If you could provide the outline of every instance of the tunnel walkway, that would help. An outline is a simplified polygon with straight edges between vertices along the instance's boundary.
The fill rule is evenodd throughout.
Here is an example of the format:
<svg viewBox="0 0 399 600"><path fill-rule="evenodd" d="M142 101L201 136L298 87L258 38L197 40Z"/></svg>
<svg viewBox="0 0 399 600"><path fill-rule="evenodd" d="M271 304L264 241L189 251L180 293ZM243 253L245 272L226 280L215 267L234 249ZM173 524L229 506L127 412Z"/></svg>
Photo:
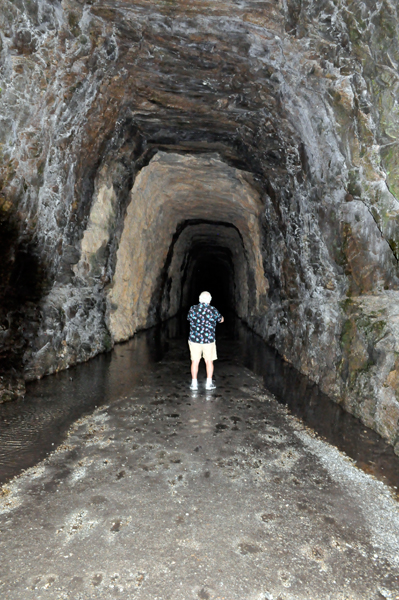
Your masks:
<svg viewBox="0 0 399 600"><path fill-rule="evenodd" d="M223 344L232 346L232 341L221 342L221 358L216 364L216 391L190 393L186 343L181 339L170 339L163 359L138 376L129 393L77 421L56 451L3 488L0 507L2 554L0 594L8 600L75 600L119 598L149 600L370 600L399 598L399 513L388 487L356 468L350 460L309 431L265 390L261 379L234 359L223 359Z"/></svg>

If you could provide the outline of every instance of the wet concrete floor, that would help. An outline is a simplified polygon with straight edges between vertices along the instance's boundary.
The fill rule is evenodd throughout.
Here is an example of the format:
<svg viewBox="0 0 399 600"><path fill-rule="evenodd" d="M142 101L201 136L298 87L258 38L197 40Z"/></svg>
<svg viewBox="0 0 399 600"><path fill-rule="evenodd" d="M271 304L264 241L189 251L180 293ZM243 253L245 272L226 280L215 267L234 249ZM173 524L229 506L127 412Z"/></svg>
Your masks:
<svg viewBox="0 0 399 600"><path fill-rule="evenodd" d="M216 391L189 392L189 365L186 344L179 336L169 336L161 361L146 361L145 368L132 369L129 377L121 378L120 368L107 373L102 395L94 380L87 390L87 411L91 402L98 402L98 409L76 421L66 435L60 420L54 440L62 434L65 441L43 460L3 486L0 499L0 534L1 538L0 597L9 600L74 600L119 598L149 600L223 599L228 600L348 600L399 599L399 508L391 488L355 467L355 463L306 427L268 392L261 377L242 365L234 350L243 340L221 339L215 373ZM131 351L132 342L115 349L122 360ZM73 382L79 376L71 369Z"/></svg>

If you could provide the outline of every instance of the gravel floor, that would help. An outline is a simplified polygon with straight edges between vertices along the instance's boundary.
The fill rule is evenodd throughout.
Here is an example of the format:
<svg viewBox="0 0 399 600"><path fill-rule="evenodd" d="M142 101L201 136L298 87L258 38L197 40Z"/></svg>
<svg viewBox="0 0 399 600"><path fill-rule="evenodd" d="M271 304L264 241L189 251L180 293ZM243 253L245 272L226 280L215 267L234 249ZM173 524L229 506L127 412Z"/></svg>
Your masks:
<svg viewBox="0 0 399 600"><path fill-rule="evenodd" d="M399 506L389 488L356 468L349 459L305 428L266 392L260 378L232 361L216 362L216 391L190 393L187 349L181 341L174 341L162 361L141 378L134 392L76 422L63 444L47 458L2 488L0 503L1 554L0 597L9 600L79 600L120 598L126 600L356 600L399 599Z"/></svg>

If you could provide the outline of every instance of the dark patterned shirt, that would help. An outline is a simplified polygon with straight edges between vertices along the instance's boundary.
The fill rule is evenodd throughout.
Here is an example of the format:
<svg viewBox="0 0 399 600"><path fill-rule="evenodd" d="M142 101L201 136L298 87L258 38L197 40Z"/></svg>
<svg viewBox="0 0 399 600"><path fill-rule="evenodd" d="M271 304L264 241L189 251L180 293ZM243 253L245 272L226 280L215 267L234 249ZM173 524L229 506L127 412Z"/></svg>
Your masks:
<svg viewBox="0 0 399 600"><path fill-rule="evenodd" d="M216 324L221 322L222 316L216 308L206 303L201 303L191 307L187 317L190 322L190 328L189 341L197 343L211 343L215 341L215 332Z"/></svg>

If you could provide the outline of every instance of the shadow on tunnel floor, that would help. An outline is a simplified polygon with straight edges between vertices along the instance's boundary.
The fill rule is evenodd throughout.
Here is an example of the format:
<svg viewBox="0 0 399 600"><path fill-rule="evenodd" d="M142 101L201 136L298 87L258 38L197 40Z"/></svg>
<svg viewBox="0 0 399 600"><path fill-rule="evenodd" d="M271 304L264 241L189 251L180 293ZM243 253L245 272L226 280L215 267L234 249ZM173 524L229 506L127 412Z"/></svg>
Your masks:
<svg viewBox="0 0 399 600"><path fill-rule="evenodd" d="M53 450L64 438L72 423L98 406L111 403L128 395L149 371L156 368L156 363L165 356L171 343L181 345L183 350L188 336L188 324L185 315L171 319L160 326L138 333L130 341L116 346L111 352L96 357L88 362L27 385L27 394L24 399L0 405L0 483L4 483L23 470L37 463ZM256 334L233 315L226 315L226 323L219 327L217 333L219 362L226 361L248 368L263 378L264 385L275 397L277 401L286 405L292 414L301 419L308 427L355 461L357 466L394 488L394 493L398 498L399 476L399 458L382 438L323 394L316 385L286 362ZM189 385L189 354L187 346L187 385ZM218 370L216 362L215 369L216 383Z"/></svg>

